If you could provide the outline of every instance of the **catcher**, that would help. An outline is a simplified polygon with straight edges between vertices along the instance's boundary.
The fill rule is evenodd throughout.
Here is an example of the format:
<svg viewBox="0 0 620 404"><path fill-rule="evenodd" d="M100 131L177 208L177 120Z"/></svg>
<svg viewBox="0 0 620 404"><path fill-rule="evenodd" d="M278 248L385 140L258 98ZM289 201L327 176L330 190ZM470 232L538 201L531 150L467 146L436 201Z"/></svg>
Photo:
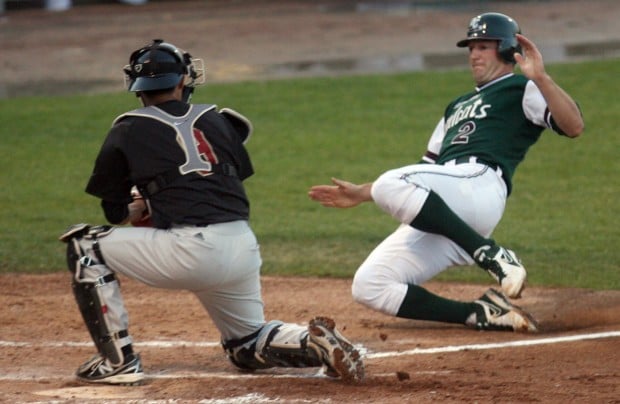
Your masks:
<svg viewBox="0 0 620 404"><path fill-rule="evenodd" d="M127 315L116 274L121 274L157 288L189 290L198 298L218 329L226 355L235 366L246 371L276 367L323 367L327 375L349 382L363 379L364 367L359 353L335 327L334 321L327 317L312 318L307 327L264 318L260 279L261 256L256 238L249 224L249 204L242 182L254 173L245 145L252 132L252 125L244 116L230 109L217 109L215 105L196 105L189 102L195 86L204 81L202 61L162 40L156 40L132 53L124 70L129 92L135 92L144 107L123 114L115 120L98 154L86 192L100 198L105 217L112 224L135 224L125 227L73 225L59 238L67 244L67 263L72 275L72 287L78 306L98 353L76 370L78 379L88 382L116 384L138 384L145 378L140 356L133 348Z"/></svg>
<svg viewBox="0 0 620 404"><path fill-rule="evenodd" d="M311 188L308 196L326 206L345 208L372 201L402 224L367 257L354 276L352 291L355 300L383 313L403 318L463 324L481 330L536 331L538 326L531 315L507 299L520 297L526 281L526 271L514 252L499 245L489 237L500 220L512 188L512 178L517 167L545 129L550 129L562 136L573 138L582 134L584 123L578 105L545 71L541 54L533 43L521 34L518 24L511 17L498 13L484 13L472 19L465 37L456 46L468 48L471 72L476 85L475 90L456 98L446 108L430 138L427 150L420 163L386 171L373 182L359 185L333 178L334 185L319 185ZM500 285L502 292L490 289L474 302L455 301L433 294L420 285L450 267L475 263L488 272ZM516 63L523 75L513 73Z"/></svg>

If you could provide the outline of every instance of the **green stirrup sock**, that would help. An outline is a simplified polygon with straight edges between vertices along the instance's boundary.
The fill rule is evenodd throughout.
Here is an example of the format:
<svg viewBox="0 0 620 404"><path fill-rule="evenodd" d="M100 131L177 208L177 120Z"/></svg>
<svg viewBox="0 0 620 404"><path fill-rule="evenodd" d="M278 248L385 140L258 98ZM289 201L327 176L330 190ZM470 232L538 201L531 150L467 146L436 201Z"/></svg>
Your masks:
<svg viewBox="0 0 620 404"><path fill-rule="evenodd" d="M440 196L433 191L430 191L428 197L418 214L410 224L413 228L430 233L439 234L451 239L473 257L476 250L483 246L496 244L493 240L484 238L460 218L443 200Z"/></svg>
<svg viewBox="0 0 620 404"><path fill-rule="evenodd" d="M475 311L475 303L471 302L461 302L444 298L434 294L419 286L410 284L409 283L406 295L400 307L396 316L402 318L421 320L464 324L469 316Z"/></svg>

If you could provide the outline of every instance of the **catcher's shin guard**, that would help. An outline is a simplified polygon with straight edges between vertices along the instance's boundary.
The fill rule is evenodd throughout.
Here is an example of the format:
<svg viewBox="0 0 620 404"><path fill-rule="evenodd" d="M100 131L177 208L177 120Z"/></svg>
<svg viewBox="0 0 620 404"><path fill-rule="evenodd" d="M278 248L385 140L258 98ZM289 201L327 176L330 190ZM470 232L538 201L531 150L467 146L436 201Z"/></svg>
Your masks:
<svg viewBox="0 0 620 404"><path fill-rule="evenodd" d="M276 367L290 367L299 368L323 366L320 353L308 345L308 333L307 328L292 324L286 324L279 321L270 321L257 332L239 340L229 341L223 345L231 362L241 369L246 370L252 370Z"/></svg>
<svg viewBox="0 0 620 404"><path fill-rule="evenodd" d="M96 237L91 234L90 239L78 237L70 237L65 240L68 244L67 249L67 261L69 269L72 274L72 289L84 321L93 340L99 352L103 357L107 358L112 366L119 366L123 364L124 356L132 352L131 345L131 338L127 332L128 318L120 292L120 288L116 277L106 266L101 263L102 258L96 242Z"/></svg>

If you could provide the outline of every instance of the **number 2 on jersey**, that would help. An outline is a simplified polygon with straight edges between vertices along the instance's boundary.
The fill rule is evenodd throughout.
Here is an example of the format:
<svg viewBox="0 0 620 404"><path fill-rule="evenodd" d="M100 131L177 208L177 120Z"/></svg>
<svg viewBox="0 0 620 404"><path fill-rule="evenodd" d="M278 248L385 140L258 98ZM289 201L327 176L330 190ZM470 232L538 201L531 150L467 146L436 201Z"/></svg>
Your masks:
<svg viewBox="0 0 620 404"><path fill-rule="evenodd" d="M467 144L469 141L469 136L475 131L476 127L475 122L471 121L467 121L459 127L458 132L454 137L451 142L453 144Z"/></svg>

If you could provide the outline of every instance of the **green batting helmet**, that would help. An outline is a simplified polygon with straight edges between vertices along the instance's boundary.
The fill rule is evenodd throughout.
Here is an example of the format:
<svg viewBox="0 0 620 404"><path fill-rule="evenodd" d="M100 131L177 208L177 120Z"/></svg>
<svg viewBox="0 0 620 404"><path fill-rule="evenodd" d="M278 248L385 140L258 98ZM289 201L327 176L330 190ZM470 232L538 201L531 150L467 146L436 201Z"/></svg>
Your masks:
<svg viewBox="0 0 620 404"><path fill-rule="evenodd" d="M498 52L501 58L507 62L512 63L516 63L513 54L522 50L516 38L516 34L521 33L519 26L515 20L505 14L491 12L479 15L473 18L469 24L466 38L457 42L457 47L467 47L472 40L498 40Z"/></svg>

